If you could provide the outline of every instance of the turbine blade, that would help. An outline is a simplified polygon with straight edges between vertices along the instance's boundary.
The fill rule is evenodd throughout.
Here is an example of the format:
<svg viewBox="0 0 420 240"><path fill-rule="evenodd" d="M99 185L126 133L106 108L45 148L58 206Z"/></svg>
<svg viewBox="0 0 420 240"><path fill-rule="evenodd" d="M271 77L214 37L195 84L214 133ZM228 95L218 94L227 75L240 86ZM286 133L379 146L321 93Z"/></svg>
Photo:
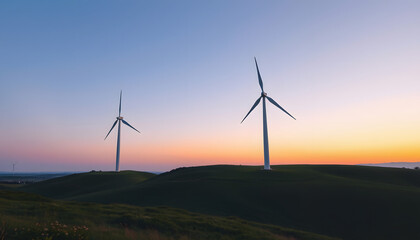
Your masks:
<svg viewBox="0 0 420 240"><path fill-rule="evenodd" d="M242 123L252 111L259 103L262 97L259 97L251 108L250 110L241 122Z"/></svg>
<svg viewBox="0 0 420 240"><path fill-rule="evenodd" d="M106 136L104 140L106 139L115 126L118 121L117 119L112 126L110 130Z"/></svg>
<svg viewBox="0 0 420 240"><path fill-rule="evenodd" d="M271 98L267 96L267 98L271 103L279 108L295 120L296 120L295 118L284 109L276 102Z"/></svg>
<svg viewBox="0 0 420 240"><path fill-rule="evenodd" d="M120 97L119 110L119 118L121 115L121 105L122 93L122 89L120 93Z"/></svg>
<svg viewBox="0 0 420 240"><path fill-rule="evenodd" d="M262 91L263 92L264 92L263 87L263 82L260 74L259 69L256 58L254 57L255 62L257 70L259 83L260 87Z"/></svg>
<svg viewBox="0 0 420 240"><path fill-rule="evenodd" d="M122 122L136 131L140 133L139 131L132 126L127 122L124 120L122 120Z"/></svg>

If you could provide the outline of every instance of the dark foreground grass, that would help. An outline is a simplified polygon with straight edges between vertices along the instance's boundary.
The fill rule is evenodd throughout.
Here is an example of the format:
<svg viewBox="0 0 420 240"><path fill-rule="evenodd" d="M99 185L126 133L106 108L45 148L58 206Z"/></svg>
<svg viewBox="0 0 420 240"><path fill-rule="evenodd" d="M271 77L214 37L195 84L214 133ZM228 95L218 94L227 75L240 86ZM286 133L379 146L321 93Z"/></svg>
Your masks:
<svg viewBox="0 0 420 240"><path fill-rule="evenodd" d="M273 166L273 171L262 171L261 167L243 166L210 166L183 168L148 178L147 180L131 184L125 180L117 187L102 185L96 190L95 186L89 186L90 192L66 197L60 192L51 191L52 187L65 188L73 184L70 178L63 177L59 185L48 181L27 186L25 190L60 199L107 203L119 203L143 206L168 206L209 215L228 216L235 216L251 221L282 226L351 240L390 239L420 239L420 216L420 170L356 166L324 165L287 165L285 166ZM118 175L113 180L113 185L119 181Z"/></svg>
<svg viewBox="0 0 420 240"><path fill-rule="evenodd" d="M25 240L29 239L44 240L79 239L101 239L105 240L132 239L157 239L161 240L178 239L186 240L191 239L238 239L309 240L333 240L331 238L311 233L270 225L247 221L234 217L217 217L194 213L184 210L165 207L139 207L120 204L107 204L68 202L48 199L34 194L4 190L0 190L0 240L8 239Z"/></svg>

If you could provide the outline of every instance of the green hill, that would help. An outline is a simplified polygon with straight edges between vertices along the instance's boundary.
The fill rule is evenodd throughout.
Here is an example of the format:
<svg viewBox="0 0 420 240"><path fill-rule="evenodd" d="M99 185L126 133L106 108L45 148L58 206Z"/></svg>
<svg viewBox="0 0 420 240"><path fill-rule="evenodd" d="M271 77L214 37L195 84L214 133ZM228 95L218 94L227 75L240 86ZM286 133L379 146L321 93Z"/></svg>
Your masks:
<svg viewBox="0 0 420 240"><path fill-rule="evenodd" d="M261 171L260 167L244 166L210 166L183 168L159 175L142 182L127 184L123 187L102 191L106 187L102 186L100 191L66 197L60 194L37 192L54 198L106 203L122 203L141 206L168 206L205 214L224 216L235 216L252 221L288 227L346 239L420 239L420 232L416 230L420 222L420 171L401 169L355 166L326 165L292 165L288 166L273 166L273 171ZM28 191L36 192L47 181L27 187Z"/></svg>
<svg viewBox="0 0 420 240"><path fill-rule="evenodd" d="M228 240L232 239L257 240L335 240L325 236L276 226L247 221L232 217L217 217L194 213L184 210L165 207L140 207L117 204L108 204L108 205L93 203L67 202L48 199L37 195L13 191L0 190L0 239L25 240L29 239L50 240L96 239L107 240L139 239L150 240L173 240L177 239L190 240L206 240L221 239Z"/></svg>
<svg viewBox="0 0 420 240"><path fill-rule="evenodd" d="M129 171L113 172L91 171L92 172L68 175L63 177L55 178L25 186L23 189L28 192L37 193L47 197L50 197L70 200L83 197L92 193L112 192L121 188L139 183L155 176L155 174L145 172Z"/></svg>

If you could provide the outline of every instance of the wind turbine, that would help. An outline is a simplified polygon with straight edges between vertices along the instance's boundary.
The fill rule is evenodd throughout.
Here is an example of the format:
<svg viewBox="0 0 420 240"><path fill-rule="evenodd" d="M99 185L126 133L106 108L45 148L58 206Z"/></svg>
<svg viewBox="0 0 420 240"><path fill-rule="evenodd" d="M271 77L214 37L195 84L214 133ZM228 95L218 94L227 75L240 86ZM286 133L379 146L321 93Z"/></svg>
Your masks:
<svg viewBox="0 0 420 240"><path fill-rule="evenodd" d="M264 152L264 170L270 170L269 150L268 137L267 121L266 112L266 99L274 105L279 108L292 118L296 120L296 119L271 98L267 96L267 93L265 93L263 87L263 83L259 70L256 58L254 56L254 59L256 66L258 77L259 83L261 90L261 95L256 101L247 114L241 122L242 123L252 111L259 103L262 98L263 102L263 130Z"/></svg>
<svg viewBox="0 0 420 240"><path fill-rule="evenodd" d="M113 129L117 123L118 121L118 133L117 142L116 161L116 172L119 172L119 168L120 150L120 144L121 126L121 122L130 127L136 131L140 133L140 132L123 119L123 118L121 115L121 105L122 93L122 89L120 93L119 112L119 116L115 118L117 118L117 119L112 126L110 130L106 136L104 140L106 139Z"/></svg>

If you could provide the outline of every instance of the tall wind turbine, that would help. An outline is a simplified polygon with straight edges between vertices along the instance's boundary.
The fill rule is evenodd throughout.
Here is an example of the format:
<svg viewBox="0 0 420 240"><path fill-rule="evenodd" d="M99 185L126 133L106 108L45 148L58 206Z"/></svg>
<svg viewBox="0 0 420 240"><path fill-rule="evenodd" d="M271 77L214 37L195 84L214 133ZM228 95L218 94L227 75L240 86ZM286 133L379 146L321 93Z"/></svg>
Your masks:
<svg viewBox="0 0 420 240"><path fill-rule="evenodd" d="M113 124L110 130L106 136L104 140L106 139L113 129L117 123L118 121L118 133L117 142L116 161L116 172L119 172L119 168L120 150L120 144L121 126L121 122L130 127L136 131L140 133L140 132L123 119L123 118L121 115L121 105L122 93L122 89L120 93L119 112L119 116L115 118L117 118L117 119Z"/></svg>
<svg viewBox="0 0 420 240"><path fill-rule="evenodd" d="M256 58L254 57L255 62L258 76L259 83L261 90L261 95L256 101L242 121L241 123L243 122L252 111L259 103L262 98L263 102L263 130L264 152L264 170L270 170L269 150L268 137L267 121L266 112L266 99L274 105L279 108L284 112L291 117L296 120L296 119L271 98L267 96L267 93L265 93L263 87L263 83L259 70Z"/></svg>

